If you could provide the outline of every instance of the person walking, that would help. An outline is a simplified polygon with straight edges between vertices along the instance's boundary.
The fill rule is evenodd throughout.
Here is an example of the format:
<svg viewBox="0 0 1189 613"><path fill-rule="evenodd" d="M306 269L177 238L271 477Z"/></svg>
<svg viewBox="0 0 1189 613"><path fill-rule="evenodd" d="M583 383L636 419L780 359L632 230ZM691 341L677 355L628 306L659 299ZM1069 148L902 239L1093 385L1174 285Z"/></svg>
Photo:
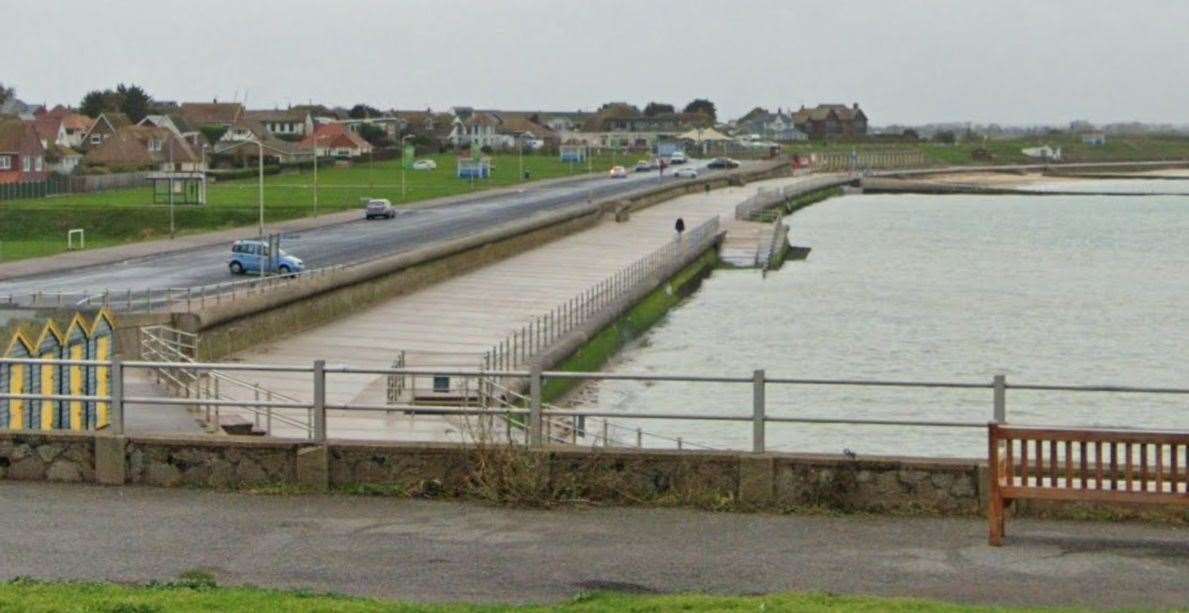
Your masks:
<svg viewBox="0 0 1189 613"><path fill-rule="evenodd" d="M677 233L679 238L682 236L685 229L685 223L682 217L678 217L675 223L675 229Z"/></svg>

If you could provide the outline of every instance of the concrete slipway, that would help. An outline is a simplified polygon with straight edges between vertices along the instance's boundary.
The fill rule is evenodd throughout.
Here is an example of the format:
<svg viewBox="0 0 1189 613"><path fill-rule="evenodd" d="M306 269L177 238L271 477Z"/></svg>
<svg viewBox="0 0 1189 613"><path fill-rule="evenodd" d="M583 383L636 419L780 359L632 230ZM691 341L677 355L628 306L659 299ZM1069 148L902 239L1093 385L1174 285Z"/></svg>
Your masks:
<svg viewBox="0 0 1189 613"><path fill-rule="evenodd" d="M680 216L691 229L718 215L729 234L735 206L756 192L757 188L799 184L815 177L791 177L683 196L633 213L629 221L618 223L609 219L592 228L416 292L404 295L338 321L236 354L232 360L242 362L309 366L317 359L364 368L389 368L402 350L408 353L408 366L443 365L469 369L481 367L483 354L513 331L674 239L674 221ZM328 417L328 436L335 438L429 441L459 440L458 426L447 418L422 415L411 417L400 412L356 413L331 412ZM329 374L327 384L327 404L385 404L387 385L385 376ZM309 374L277 372L242 372L238 376L305 403L312 399L312 379ZM274 422L274 435L295 436L300 434Z"/></svg>

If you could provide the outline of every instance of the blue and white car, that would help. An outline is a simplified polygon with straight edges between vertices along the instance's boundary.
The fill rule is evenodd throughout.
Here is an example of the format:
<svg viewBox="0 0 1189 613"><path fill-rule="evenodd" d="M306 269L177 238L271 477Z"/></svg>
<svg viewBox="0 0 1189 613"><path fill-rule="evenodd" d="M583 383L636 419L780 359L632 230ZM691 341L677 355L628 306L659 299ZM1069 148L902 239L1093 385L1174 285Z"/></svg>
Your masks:
<svg viewBox="0 0 1189 613"><path fill-rule="evenodd" d="M234 241L232 248L232 255L228 266L231 274L260 274L263 265L265 274L274 273L284 275L299 273L305 270L304 262L298 258L281 249L274 263L268 254L269 246L267 241L249 239Z"/></svg>

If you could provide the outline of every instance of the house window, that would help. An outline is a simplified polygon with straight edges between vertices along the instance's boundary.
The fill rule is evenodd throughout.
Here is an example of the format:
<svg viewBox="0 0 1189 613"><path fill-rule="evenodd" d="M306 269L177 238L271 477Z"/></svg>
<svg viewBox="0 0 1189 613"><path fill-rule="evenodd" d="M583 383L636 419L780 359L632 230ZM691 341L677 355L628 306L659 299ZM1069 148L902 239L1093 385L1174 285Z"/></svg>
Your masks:
<svg viewBox="0 0 1189 613"><path fill-rule="evenodd" d="M12 165L12 160L10 156L0 156L0 170L10 170Z"/></svg>
<svg viewBox="0 0 1189 613"><path fill-rule="evenodd" d="M93 145L98 145L102 143L102 137L99 135L92 135L90 139L90 143Z"/></svg>
<svg viewBox="0 0 1189 613"><path fill-rule="evenodd" d="M433 391L436 393L448 393L450 390L450 378L447 376L433 376Z"/></svg>
<svg viewBox="0 0 1189 613"><path fill-rule="evenodd" d="M38 172L42 172L44 168L44 161L42 156L38 156L35 161L35 170Z"/></svg>
<svg viewBox="0 0 1189 613"><path fill-rule="evenodd" d="M22 156L22 163L23 171L27 173L27 172L31 172L32 162L31 158L28 156Z"/></svg>

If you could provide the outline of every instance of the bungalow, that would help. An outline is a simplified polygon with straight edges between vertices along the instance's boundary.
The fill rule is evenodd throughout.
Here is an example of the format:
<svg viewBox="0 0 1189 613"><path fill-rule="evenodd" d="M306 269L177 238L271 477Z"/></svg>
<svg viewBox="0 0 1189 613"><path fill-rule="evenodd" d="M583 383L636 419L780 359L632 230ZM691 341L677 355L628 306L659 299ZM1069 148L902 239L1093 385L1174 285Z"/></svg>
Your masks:
<svg viewBox="0 0 1189 613"><path fill-rule="evenodd" d="M514 117L504 117L496 129L497 134L512 138L512 146L519 142L531 149L535 150L544 148L555 149L560 145L560 137L556 132L548 127L525 118L513 116Z"/></svg>
<svg viewBox="0 0 1189 613"><path fill-rule="evenodd" d="M313 131L314 123L313 116L306 110L291 109L287 110L249 110L244 113L244 119L262 124L272 135L282 138L300 139Z"/></svg>
<svg viewBox="0 0 1189 613"><path fill-rule="evenodd" d="M96 118L83 137L81 147L85 150L101 145L114 135L118 129L132 125L131 121L125 114L117 112L103 112Z"/></svg>
<svg viewBox="0 0 1189 613"><path fill-rule="evenodd" d="M705 129L713 126L712 118L700 113L665 113L649 116L641 113L633 107L621 104L609 106L584 122L579 131L567 134L567 140L593 147L632 148L650 148L662 139L671 138L693 129Z"/></svg>
<svg viewBox="0 0 1189 613"><path fill-rule="evenodd" d="M45 180L49 176L45 164L45 149L32 122L15 119L0 119L0 184Z"/></svg>
<svg viewBox="0 0 1189 613"><path fill-rule="evenodd" d="M373 150L373 146L343 123L329 123L315 126L313 133L297 144L298 149L305 152L311 152L320 157L332 157L342 159L356 158L369 153Z"/></svg>
<svg viewBox="0 0 1189 613"><path fill-rule="evenodd" d="M188 121L179 113L159 114L148 115L136 125L166 128L183 138L189 145L197 150L206 145L206 141L198 130L190 125Z"/></svg>
<svg viewBox="0 0 1189 613"><path fill-rule="evenodd" d="M91 149L84 157L85 166L93 168L100 167L113 171L154 170L165 172L191 172L205 170L202 158L178 135L169 129L151 126L123 126L101 144Z"/></svg>
<svg viewBox="0 0 1189 613"><path fill-rule="evenodd" d="M265 159L280 164L299 162L310 157L309 153L302 151L300 145L277 138L260 122L241 118L227 129L221 137L214 145L213 151L215 155L235 163L246 164L250 160L256 160L262 148Z"/></svg>
<svg viewBox="0 0 1189 613"><path fill-rule="evenodd" d="M449 138L450 144L456 147L487 147L494 148L513 145L513 140L505 135L496 134L499 121L493 114L474 112L465 118L456 116Z"/></svg>

